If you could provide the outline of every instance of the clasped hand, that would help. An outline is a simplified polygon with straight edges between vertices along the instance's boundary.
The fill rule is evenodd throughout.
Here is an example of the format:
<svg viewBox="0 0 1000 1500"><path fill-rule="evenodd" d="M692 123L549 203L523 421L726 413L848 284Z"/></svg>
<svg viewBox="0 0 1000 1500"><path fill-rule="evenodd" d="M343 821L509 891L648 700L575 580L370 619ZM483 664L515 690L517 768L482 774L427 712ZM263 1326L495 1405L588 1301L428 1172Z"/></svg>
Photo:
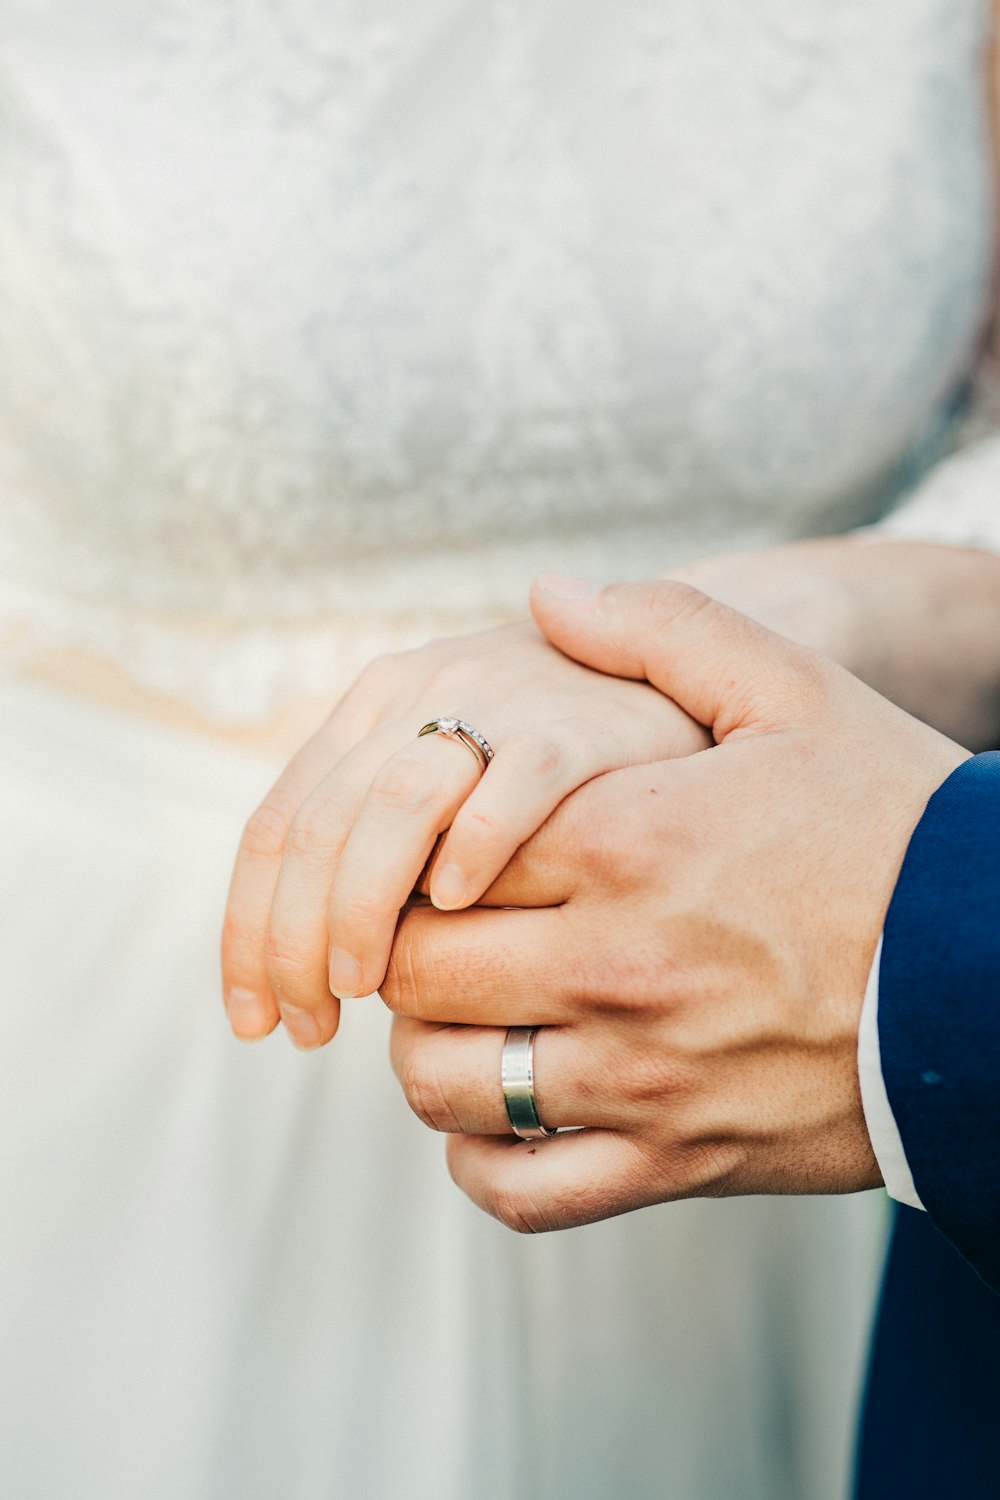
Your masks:
<svg viewBox="0 0 1000 1500"><path fill-rule="evenodd" d="M502 750L469 799L450 803L460 762L443 771L397 880L377 902L344 879L343 851L361 824L404 811L382 797L325 858L336 870L327 887L329 933L360 938L371 917L373 938L360 959L359 993L378 969L382 996L395 1012L392 1057L410 1103L428 1126L448 1132L451 1173L473 1200L514 1228L533 1231L569 1226L666 1199L734 1193L851 1191L880 1181L865 1127L856 1067L857 1028L867 974L908 839L931 794L967 752L896 708L840 669L682 585L662 582L603 590L534 589L532 611L553 646L589 669L589 681L658 693L673 716L611 768L548 784L515 764L504 778ZM580 1127L530 1145L510 1137L499 1079L499 1051L508 1025L539 1025L534 1061L539 1115L549 1127ZM461 863L467 890L447 913L406 899L440 830L455 822L430 875L430 892L444 863ZM262 953L242 972L267 977L275 1006L286 1006L288 953L272 916L294 909L294 885L272 914ZM330 1034L336 1021L322 962L293 966L297 982ZM261 860L245 849L233 888L238 902L257 876L257 912L265 911ZM477 847L472 811L494 777L499 784L483 847ZM715 747L676 759L648 751L656 736L673 735L681 752L697 748L707 730ZM315 749L304 753L298 786L316 778ZM252 958L237 911L226 933ZM537 832L515 817L518 795L531 810ZM436 746L465 759L474 784L476 767L461 746ZM483 693L479 724L489 727L489 694ZM325 849L309 841L314 873ZM311 937L323 937L315 908Z"/></svg>
<svg viewBox="0 0 1000 1500"><path fill-rule="evenodd" d="M290 764L247 824L236 860L223 931L223 986L230 1022L236 1034L247 1041L265 1035L281 1021L300 1047L327 1043L337 1030L341 998L370 995L382 985L398 918L443 834L429 888L440 908L463 907L480 898L519 847L575 787L608 770L694 752L709 743L705 730L648 684L608 677L561 654L529 623L449 640L374 661ZM417 738L421 725L441 715L459 715L486 733L497 754L485 778L467 748L440 735Z"/></svg>

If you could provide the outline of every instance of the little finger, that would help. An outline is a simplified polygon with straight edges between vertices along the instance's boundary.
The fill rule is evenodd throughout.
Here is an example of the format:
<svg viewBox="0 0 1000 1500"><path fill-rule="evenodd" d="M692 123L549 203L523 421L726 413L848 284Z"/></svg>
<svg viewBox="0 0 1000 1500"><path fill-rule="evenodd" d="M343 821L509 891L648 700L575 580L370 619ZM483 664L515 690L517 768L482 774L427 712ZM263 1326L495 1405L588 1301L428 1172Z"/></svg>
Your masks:
<svg viewBox="0 0 1000 1500"><path fill-rule="evenodd" d="M228 892L221 943L223 994L229 1020L235 1034L243 1040L255 1040L271 1031L279 1020L278 1002L268 977L265 944L268 916L282 863L288 831L297 811L343 752L328 723L300 749L248 820L238 848Z"/></svg>
<svg viewBox="0 0 1000 1500"><path fill-rule="evenodd" d="M610 1130L587 1130L562 1133L546 1140L522 1141L491 1136L453 1135L448 1139L447 1156L452 1178L475 1204L519 1233L540 1233L596 1221L659 1201L660 1195L646 1155L636 1139Z"/></svg>

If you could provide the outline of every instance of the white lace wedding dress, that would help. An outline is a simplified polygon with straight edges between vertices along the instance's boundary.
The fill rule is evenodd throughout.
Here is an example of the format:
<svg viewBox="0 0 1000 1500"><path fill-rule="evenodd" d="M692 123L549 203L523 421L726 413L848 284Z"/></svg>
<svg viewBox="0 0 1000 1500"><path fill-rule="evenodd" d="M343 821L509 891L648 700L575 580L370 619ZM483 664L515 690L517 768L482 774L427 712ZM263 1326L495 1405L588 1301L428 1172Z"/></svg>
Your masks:
<svg viewBox="0 0 1000 1500"><path fill-rule="evenodd" d="M521 1241L476 1212L448 1182L438 1141L411 1118L386 1064L387 1017L376 1000L353 1004L335 1046L302 1057L279 1036L252 1050L230 1040L217 994L216 937L237 833L276 766L224 737L317 693L331 702L375 651L518 613L539 566L621 577L659 571L696 553L874 520L950 443L988 296L992 212L982 87L985 0L629 0L615 7L588 0L370 0L5 0L0 23L0 905L5 933L0 1011L0 1494L58 1500L370 1500L839 1500L882 1231L877 1199L685 1203L540 1241ZM219 733L184 731L41 682L68 647L195 713Z"/></svg>

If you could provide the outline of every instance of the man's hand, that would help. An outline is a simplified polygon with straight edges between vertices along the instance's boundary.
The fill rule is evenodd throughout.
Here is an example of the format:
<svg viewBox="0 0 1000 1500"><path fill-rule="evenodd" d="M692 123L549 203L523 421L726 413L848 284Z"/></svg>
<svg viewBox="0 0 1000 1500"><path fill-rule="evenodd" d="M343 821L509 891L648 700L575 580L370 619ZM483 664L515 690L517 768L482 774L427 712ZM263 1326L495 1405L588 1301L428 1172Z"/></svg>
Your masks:
<svg viewBox="0 0 1000 1500"><path fill-rule="evenodd" d="M475 1201L514 1228L533 1231L574 1225L676 1197L757 1192L837 1192L876 1186L880 1179L865 1127L856 1068L857 1027L869 968L907 843L929 797L968 753L885 701L840 668L680 584L664 582L587 591L562 580L534 589L535 620L562 652L605 673L649 681L712 731L717 746L688 759L612 772L577 791L521 851L476 909L449 914L414 906L400 924L383 996L398 1016L392 1045L395 1065L411 1104L429 1126L450 1132L449 1161L455 1179ZM536 1025L535 1082L540 1118L550 1127L586 1127L545 1141L521 1143L510 1137L500 1083L500 1051L508 1025Z"/></svg>

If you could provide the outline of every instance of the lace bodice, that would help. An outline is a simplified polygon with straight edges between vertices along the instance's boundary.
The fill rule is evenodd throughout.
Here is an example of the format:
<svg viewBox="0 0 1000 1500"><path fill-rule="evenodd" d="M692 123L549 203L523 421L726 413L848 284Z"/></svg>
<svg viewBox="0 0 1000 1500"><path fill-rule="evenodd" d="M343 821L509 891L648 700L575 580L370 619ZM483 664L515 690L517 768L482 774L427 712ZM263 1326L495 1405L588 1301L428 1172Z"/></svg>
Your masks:
<svg viewBox="0 0 1000 1500"><path fill-rule="evenodd" d="M7 0L0 46L0 567L5 620L23 652L57 636L95 645L162 689L197 694L223 716L254 716L330 670L330 653L366 655L386 633L520 608L531 571L543 565L625 575L663 568L699 550L868 520L935 449L972 360L987 292L991 216L981 79L985 0L659 0L490 0L145 0Z"/></svg>

